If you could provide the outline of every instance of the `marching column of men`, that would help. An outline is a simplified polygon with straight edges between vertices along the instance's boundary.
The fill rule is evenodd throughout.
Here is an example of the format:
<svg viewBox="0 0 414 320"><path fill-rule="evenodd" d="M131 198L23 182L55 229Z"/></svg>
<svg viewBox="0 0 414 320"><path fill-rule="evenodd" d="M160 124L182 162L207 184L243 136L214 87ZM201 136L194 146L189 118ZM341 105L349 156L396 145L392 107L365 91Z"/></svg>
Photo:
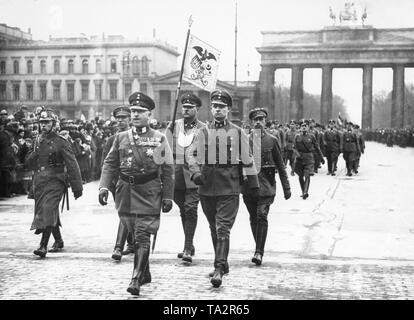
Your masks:
<svg viewBox="0 0 414 320"><path fill-rule="evenodd" d="M323 132L316 129L313 121L304 120L299 125L299 131L295 122L290 122L288 131L274 127L266 130L268 112L263 108L254 108L249 114L252 131L248 134L228 119L233 103L231 95L226 90L214 90L210 96L210 109L213 120L205 124L198 120L197 114L202 102L195 94L184 94L181 98L182 118L167 126L166 135L150 127L151 114L156 105L150 97L140 92L133 93L129 98L129 105L119 106L113 112L113 117L117 120L118 132L109 138L104 148L98 200L101 205L107 205L109 190L113 196L120 220L112 258L120 261L123 254L134 253L133 272L127 291L134 295L139 295L142 286L152 281L149 263L151 236L154 245L161 218L161 212L169 212L175 202L179 208L184 235L184 247L177 257L190 264L195 253L194 240L198 217L197 210L200 203L209 225L214 252L214 270L209 274L211 283L215 288L222 285L224 275L229 273L230 234L238 212L240 193L248 211L255 248L251 261L258 266L262 264L268 230L268 213L276 195L276 173L278 173L285 200L292 196L286 166L289 160L292 177L297 173L304 201L309 197L310 179L316 172L326 156L328 164L328 174L335 175L339 155L343 152L348 174L358 173L359 159L365 148L364 140L358 128L348 123L346 132L342 133L336 129L334 120L329 121L329 128ZM69 142L55 132L55 116L49 111L44 111L38 116L42 133L27 156L26 163L35 173L33 183L35 206L35 216L31 228L42 234L40 247L33 253L45 258L50 234L54 235L55 243L49 252L57 252L63 248L58 207L61 197L67 198L67 186L71 186L75 199L82 195L82 180L80 170ZM128 249L123 251L126 240Z"/></svg>

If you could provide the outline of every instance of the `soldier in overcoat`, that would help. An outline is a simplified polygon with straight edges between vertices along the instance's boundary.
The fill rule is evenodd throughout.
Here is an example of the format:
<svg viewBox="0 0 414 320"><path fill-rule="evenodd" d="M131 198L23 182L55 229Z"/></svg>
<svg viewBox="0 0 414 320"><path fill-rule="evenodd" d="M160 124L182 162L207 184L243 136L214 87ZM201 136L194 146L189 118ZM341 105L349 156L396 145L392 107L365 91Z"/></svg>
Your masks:
<svg viewBox="0 0 414 320"><path fill-rule="evenodd" d="M127 291L134 295L140 295L140 288L143 284L151 282L151 274L149 270L150 236L157 233L160 223L160 211L169 212L173 206L174 171L173 156L167 140L164 134L150 128L149 123L151 112L155 107L154 101L148 96L140 92L135 92L129 98L132 128L117 135L109 152L104 161L99 187L99 201L101 205L107 205L108 190L113 180L118 177L115 194L115 206L120 217L128 227L128 231L134 233L134 267L131 281Z"/></svg>
<svg viewBox="0 0 414 320"><path fill-rule="evenodd" d="M190 170L192 174L191 178L199 187L200 201L205 215L208 221L215 253L214 267L211 282L214 287L219 287L222 283L222 275L229 272L228 261L230 238L230 232L235 220L239 206L239 197L243 180L243 176L247 176L249 188L254 189L254 194L258 196L259 186L254 160L250 151L247 134L241 128L229 121L228 115L232 106L232 98L226 90L216 90L211 93L210 99L211 103L211 110L214 120L199 131L194 144L197 148L195 152L190 152Z"/></svg>
<svg viewBox="0 0 414 320"><path fill-rule="evenodd" d="M184 233L184 247L183 252L178 253L177 257L188 263L192 263L192 257L195 253L193 241L198 219L198 206L200 198L198 192L198 186L192 181L188 163L188 152L189 151L198 131L206 125L197 118L198 111L202 104L201 100L195 95L191 93L186 93L181 98L182 114L183 118L176 120L174 127L174 133L172 133L172 123L167 127L168 131L166 131L169 138L175 161L175 176L174 201L178 206L180 210L180 215Z"/></svg>
<svg viewBox="0 0 414 320"><path fill-rule="evenodd" d="M314 152L317 152L323 165L325 162L323 156L318 143L314 135L309 133L309 122L306 120L301 123L301 132L297 134L294 140L294 149L298 151L299 155L296 159L296 163L295 170L299 177L299 182L301 187L302 193L302 197L305 201L309 195L310 177L314 175Z"/></svg>
<svg viewBox="0 0 414 320"><path fill-rule="evenodd" d="M346 130L343 134L343 157L346 163L347 176L352 176L352 171L355 167L357 159L357 155L361 152L357 134L353 130L353 125L350 121L346 125Z"/></svg>
<svg viewBox="0 0 414 320"><path fill-rule="evenodd" d="M327 158L328 173L326 174L334 176L336 175L336 171L338 158L343 148L342 134L335 128L336 122L334 119L330 119L328 125L328 129L324 133L325 148L326 160Z"/></svg>
<svg viewBox="0 0 414 320"><path fill-rule="evenodd" d="M277 170L283 188L284 196L287 201L291 196L291 192L288 178L279 145L276 138L265 130L265 126L267 115L267 111L262 108L256 108L250 111L249 116L253 128L249 136L250 143L253 147L256 167L259 172L258 177L260 191L258 197L253 196L251 190L245 182L242 190L244 202L248 210L250 218L250 224L255 244L255 252L251 261L257 265L261 265L264 253L264 249L268 230L268 215L270 206L274 201L276 193L276 185L275 174ZM254 144L259 144L257 152Z"/></svg>
<svg viewBox="0 0 414 320"><path fill-rule="evenodd" d="M80 170L69 142L57 133L53 128L56 119L53 113L47 109L40 112L39 121L41 132L35 141L31 150L26 157L26 164L28 168L34 171L33 184L33 188L35 204L35 215L30 230L36 230L35 234L42 234L39 248L33 252L42 258L46 256L49 238L52 232L54 236L55 240L52 251L57 251L63 247L63 242L59 228L61 224L59 216L59 203L64 195L67 201L68 194L67 189L69 184L76 200L82 195L83 188Z"/></svg>

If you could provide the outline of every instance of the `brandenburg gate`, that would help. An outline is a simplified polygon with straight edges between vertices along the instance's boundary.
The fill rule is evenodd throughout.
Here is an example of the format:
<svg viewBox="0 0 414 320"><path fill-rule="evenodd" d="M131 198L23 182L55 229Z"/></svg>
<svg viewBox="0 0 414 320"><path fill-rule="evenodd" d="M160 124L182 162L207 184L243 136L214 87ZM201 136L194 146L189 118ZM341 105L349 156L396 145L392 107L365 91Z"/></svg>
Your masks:
<svg viewBox="0 0 414 320"><path fill-rule="evenodd" d="M275 78L275 71L279 68L291 68L292 73L291 80L289 119L303 119L303 72L305 68L322 68L322 81L320 119L322 124L326 124L332 116L332 74L334 68L362 68L363 72L362 83L362 128L372 127L372 108L373 68L393 68L393 81L391 123L392 127L404 127L404 67L414 67L414 28L394 29L377 29L370 26L331 26L318 31L298 31L278 32L268 31L262 32L263 38L262 46L257 49L261 56L261 69L258 92L260 105L269 109L269 116L274 118L275 94L274 86Z"/></svg>

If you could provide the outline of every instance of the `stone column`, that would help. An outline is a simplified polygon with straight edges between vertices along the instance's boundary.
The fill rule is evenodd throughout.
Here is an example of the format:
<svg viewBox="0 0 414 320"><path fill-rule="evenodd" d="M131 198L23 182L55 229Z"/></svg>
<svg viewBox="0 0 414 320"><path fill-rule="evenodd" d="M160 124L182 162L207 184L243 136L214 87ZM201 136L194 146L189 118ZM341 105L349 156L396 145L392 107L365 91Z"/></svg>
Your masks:
<svg viewBox="0 0 414 320"><path fill-rule="evenodd" d="M269 115L269 119L274 119L274 96L275 92L274 88L275 74L274 76L275 70L275 66L271 65L262 65L262 67L259 78L259 89L260 93L259 102L259 107L267 108Z"/></svg>
<svg viewBox="0 0 414 320"><path fill-rule="evenodd" d="M362 103L362 127L363 129L372 127L372 102L373 80L373 67L370 65L365 65L363 68L363 80Z"/></svg>
<svg viewBox="0 0 414 320"><path fill-rule="evenodd" d="M303 67L299 66L292 66L291 84L290 93L290 120L298 120L303 118Z"/></svg>
<svg viewBox="0 0 414 320"><path fill-rule="evenodd" d="M322 79L321 100L320 121L322 125L326 125L332 117L332 75L333 69L331 65L323 65L322 68Z"/></svg>
<svg viewBox="0 0 414 320"><path fill-rule="evenodd" d="M405 88L404 77L404 65L397 65L393 67L393 84L392 99L391 122L391 126L397 128L402 128L404 123L404 92Z"/></svg>

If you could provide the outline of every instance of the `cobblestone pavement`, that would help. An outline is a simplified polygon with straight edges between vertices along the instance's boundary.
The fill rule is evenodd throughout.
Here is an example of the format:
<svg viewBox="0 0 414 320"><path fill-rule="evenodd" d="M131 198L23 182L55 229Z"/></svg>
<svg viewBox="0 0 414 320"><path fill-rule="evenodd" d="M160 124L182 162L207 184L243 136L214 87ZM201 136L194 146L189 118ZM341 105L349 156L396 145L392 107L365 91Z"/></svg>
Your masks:
<svg viewBox="0 0 414 320"><path fill-rule="evenodd" d="M374 143L367 143L367 151L361 162L361 173L354 177L344 177L342 158L340 164L341 175L334 177L327 176L325 167L311 180L310 197L305 201L300 198L297 177L289 177L293 191L292 199L285 201L280 190L269 216L269 233L263 265L258 268L250 262L253 251L253 239L250 231L247 211L242 201L236 222L232 230L229 260L230 272L224 279L222 287L215 289L210 284L208 274L212 269L213 255L207 222L200 207L198 225L195 238L196 255L191 267L182 263L175 256L183 247L183 234L178 209L175 205L171 213L163 214L155 251L150 257L153 282L142 287L140 297L133 297L126 291L132 272L133 255L124 257L120 263L110 259L114 243L118 220L112 201L105 208L97 205L97 182L86 184L84 196L76 201L71 197L70 210L61 214L65 247L64 253L48 254L46 259L40 259L32 254L41 238L29 230L33 214L33 201L22 197L0 200L0 299L107 299L170 300L277 299L414 299L414 217L411 213L414 170L407 171L414 159L413 149L390 148Z"/></svg>

